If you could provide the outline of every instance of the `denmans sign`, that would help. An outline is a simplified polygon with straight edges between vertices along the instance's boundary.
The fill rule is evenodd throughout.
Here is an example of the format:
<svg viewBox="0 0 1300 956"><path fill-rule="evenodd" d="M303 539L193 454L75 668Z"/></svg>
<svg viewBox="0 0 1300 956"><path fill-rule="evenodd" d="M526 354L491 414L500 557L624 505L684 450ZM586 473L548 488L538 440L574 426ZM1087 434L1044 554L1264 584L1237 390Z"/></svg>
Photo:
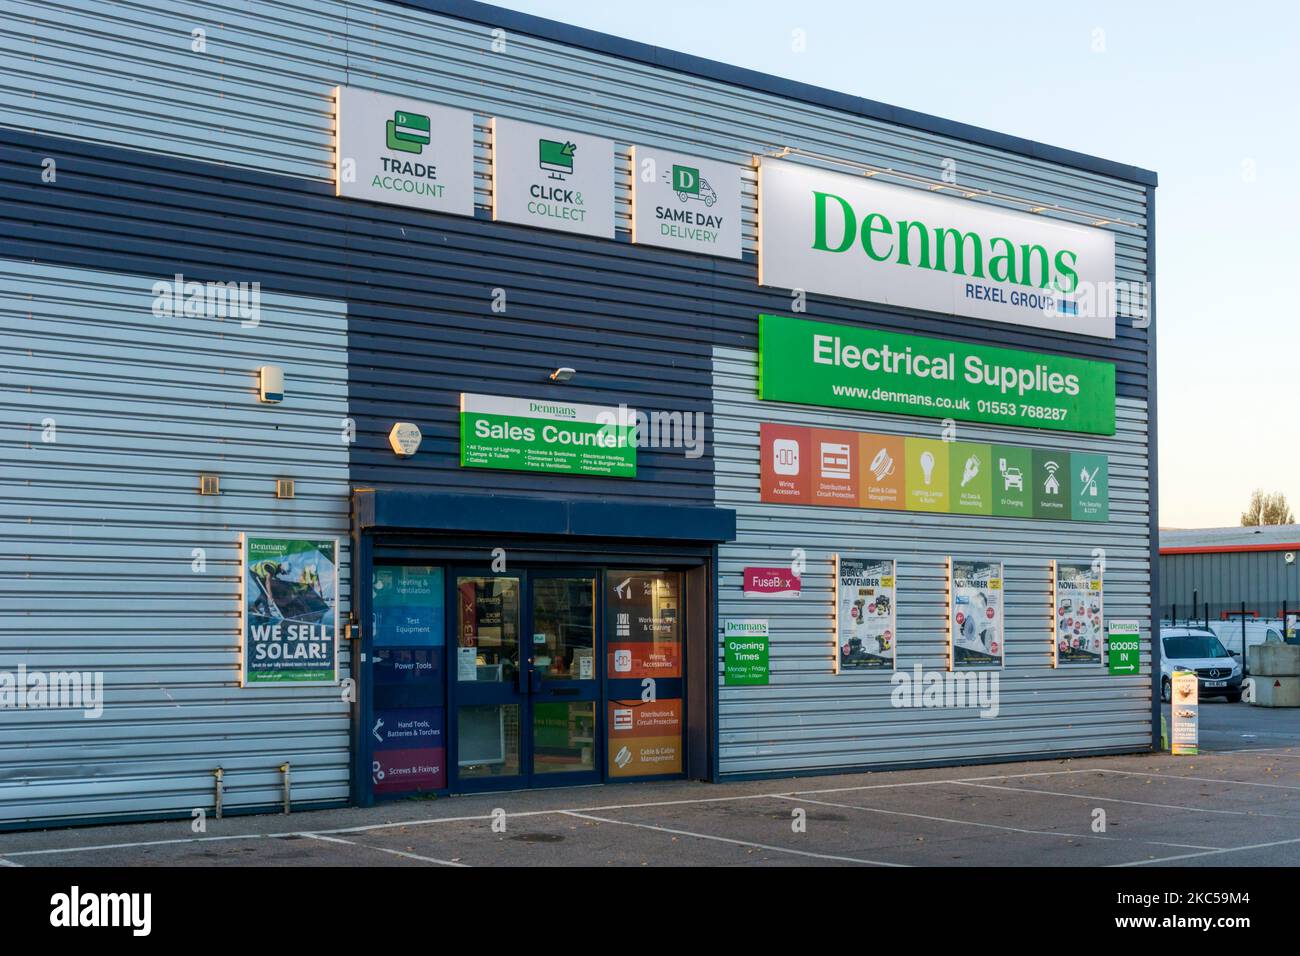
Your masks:
<svg viewBox="0 0 1300 956"><path fill-rule="evenodd" d="M894 185L779 160L763 159L759 171L759 282L765 285L1106 338L1115 337L1115 246L1113 233Z"/></svg>

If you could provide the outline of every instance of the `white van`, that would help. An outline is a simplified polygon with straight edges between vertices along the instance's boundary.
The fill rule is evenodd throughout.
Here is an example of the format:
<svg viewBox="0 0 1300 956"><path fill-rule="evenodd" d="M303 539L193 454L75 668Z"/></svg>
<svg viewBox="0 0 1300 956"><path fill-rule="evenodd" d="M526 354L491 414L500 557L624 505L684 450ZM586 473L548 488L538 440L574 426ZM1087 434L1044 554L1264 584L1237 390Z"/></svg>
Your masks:
<svg viewBox="0 0 1300 956"><path fill-rule="evenodd" d="M1268 643L1284 643L1284 626L1282 620L1252 620L1248 618L1245 624L1245 647ZM1242 621L1238 620L1210 622L1209 629L1214 632L1224 646L1235 657L1244 658Z"/></svg>

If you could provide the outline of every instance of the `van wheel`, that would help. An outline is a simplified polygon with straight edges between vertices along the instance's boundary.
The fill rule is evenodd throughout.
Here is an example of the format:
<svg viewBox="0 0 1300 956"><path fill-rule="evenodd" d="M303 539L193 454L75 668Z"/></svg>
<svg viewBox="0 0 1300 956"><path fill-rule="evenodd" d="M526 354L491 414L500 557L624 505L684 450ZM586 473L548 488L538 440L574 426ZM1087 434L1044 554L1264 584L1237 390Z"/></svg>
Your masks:
<svg viewBox="0 0 1300 956"><path fill-rule="evenodd" d="M1168 703L1171 699L1171 683L1169 678L1162 678L1161 687L1161 700Z"/></svg>
<svg viewBox="0 0 1300 956"><path fill-rule="evenodd" d="M1242 692L1239 690L1229 692L1226 696L1227 701L1231 703L1239 703L1242 698Z"/></svg>

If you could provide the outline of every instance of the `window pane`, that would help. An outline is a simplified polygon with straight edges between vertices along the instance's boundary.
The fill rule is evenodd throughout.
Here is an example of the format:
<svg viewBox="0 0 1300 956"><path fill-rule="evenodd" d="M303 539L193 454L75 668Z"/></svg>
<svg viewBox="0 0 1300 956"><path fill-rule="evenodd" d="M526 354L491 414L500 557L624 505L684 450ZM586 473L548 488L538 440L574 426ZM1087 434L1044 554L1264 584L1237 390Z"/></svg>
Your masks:
<svg viewBox="0 0 1300 956"><path fill-rule="evenodd" d="M519 578L475 578L458 578L458 617L457 678L461 681L507 682L515 680L519 661L520 601Z"/></svg>
<svg viewBox="0 0 1300 956"><path fill-rule="evenodd" d="M518 775L520 771L519 705L474 705L460 707L458 713L458 765L460 779Z"/></svg>
<svg viewBox="0 0 1300 956"><path fill-rule="evenodd" d="M606 637L608 644L608 677L612 679L653 677L658 678L681 677L681 574L674 572L655 572L651 571L619 572L609 571L606 575Z"/></svg>
<svg viewBox="0 0 1300 956"><path fill-rule="evenodd" d="M595 770L595 701L566 703L534 703L534 744L533 763L535 773L556 773Z"/></svg>
<svg viewBox="0 0 1300 956"><path fill-rule="evenodd" d="M536 670L544 679L595 680L594 631L595 578L588 576L571 578L537 578L533 585L532 653Z"/></svg>

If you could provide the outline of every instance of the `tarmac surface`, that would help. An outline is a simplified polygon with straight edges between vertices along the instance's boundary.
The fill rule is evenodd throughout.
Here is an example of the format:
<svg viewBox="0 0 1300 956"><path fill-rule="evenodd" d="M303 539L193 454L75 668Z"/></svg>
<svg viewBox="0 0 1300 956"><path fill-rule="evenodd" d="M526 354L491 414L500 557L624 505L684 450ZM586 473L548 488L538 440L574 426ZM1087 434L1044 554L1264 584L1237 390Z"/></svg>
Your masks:
<svg viewBox="0 0 1300 956"><path fill-rule="evenodd" d="M1217 702L1202 704L1202 755L1182 758L1160 753L715 784L682 781L555 789L401 801L376 807L209 819L205 833L194 833L185 821L0 834L0 865L31 867L264 866L956 866L989 865L1109 866L1300 865L1300 712Z"/></svg>

